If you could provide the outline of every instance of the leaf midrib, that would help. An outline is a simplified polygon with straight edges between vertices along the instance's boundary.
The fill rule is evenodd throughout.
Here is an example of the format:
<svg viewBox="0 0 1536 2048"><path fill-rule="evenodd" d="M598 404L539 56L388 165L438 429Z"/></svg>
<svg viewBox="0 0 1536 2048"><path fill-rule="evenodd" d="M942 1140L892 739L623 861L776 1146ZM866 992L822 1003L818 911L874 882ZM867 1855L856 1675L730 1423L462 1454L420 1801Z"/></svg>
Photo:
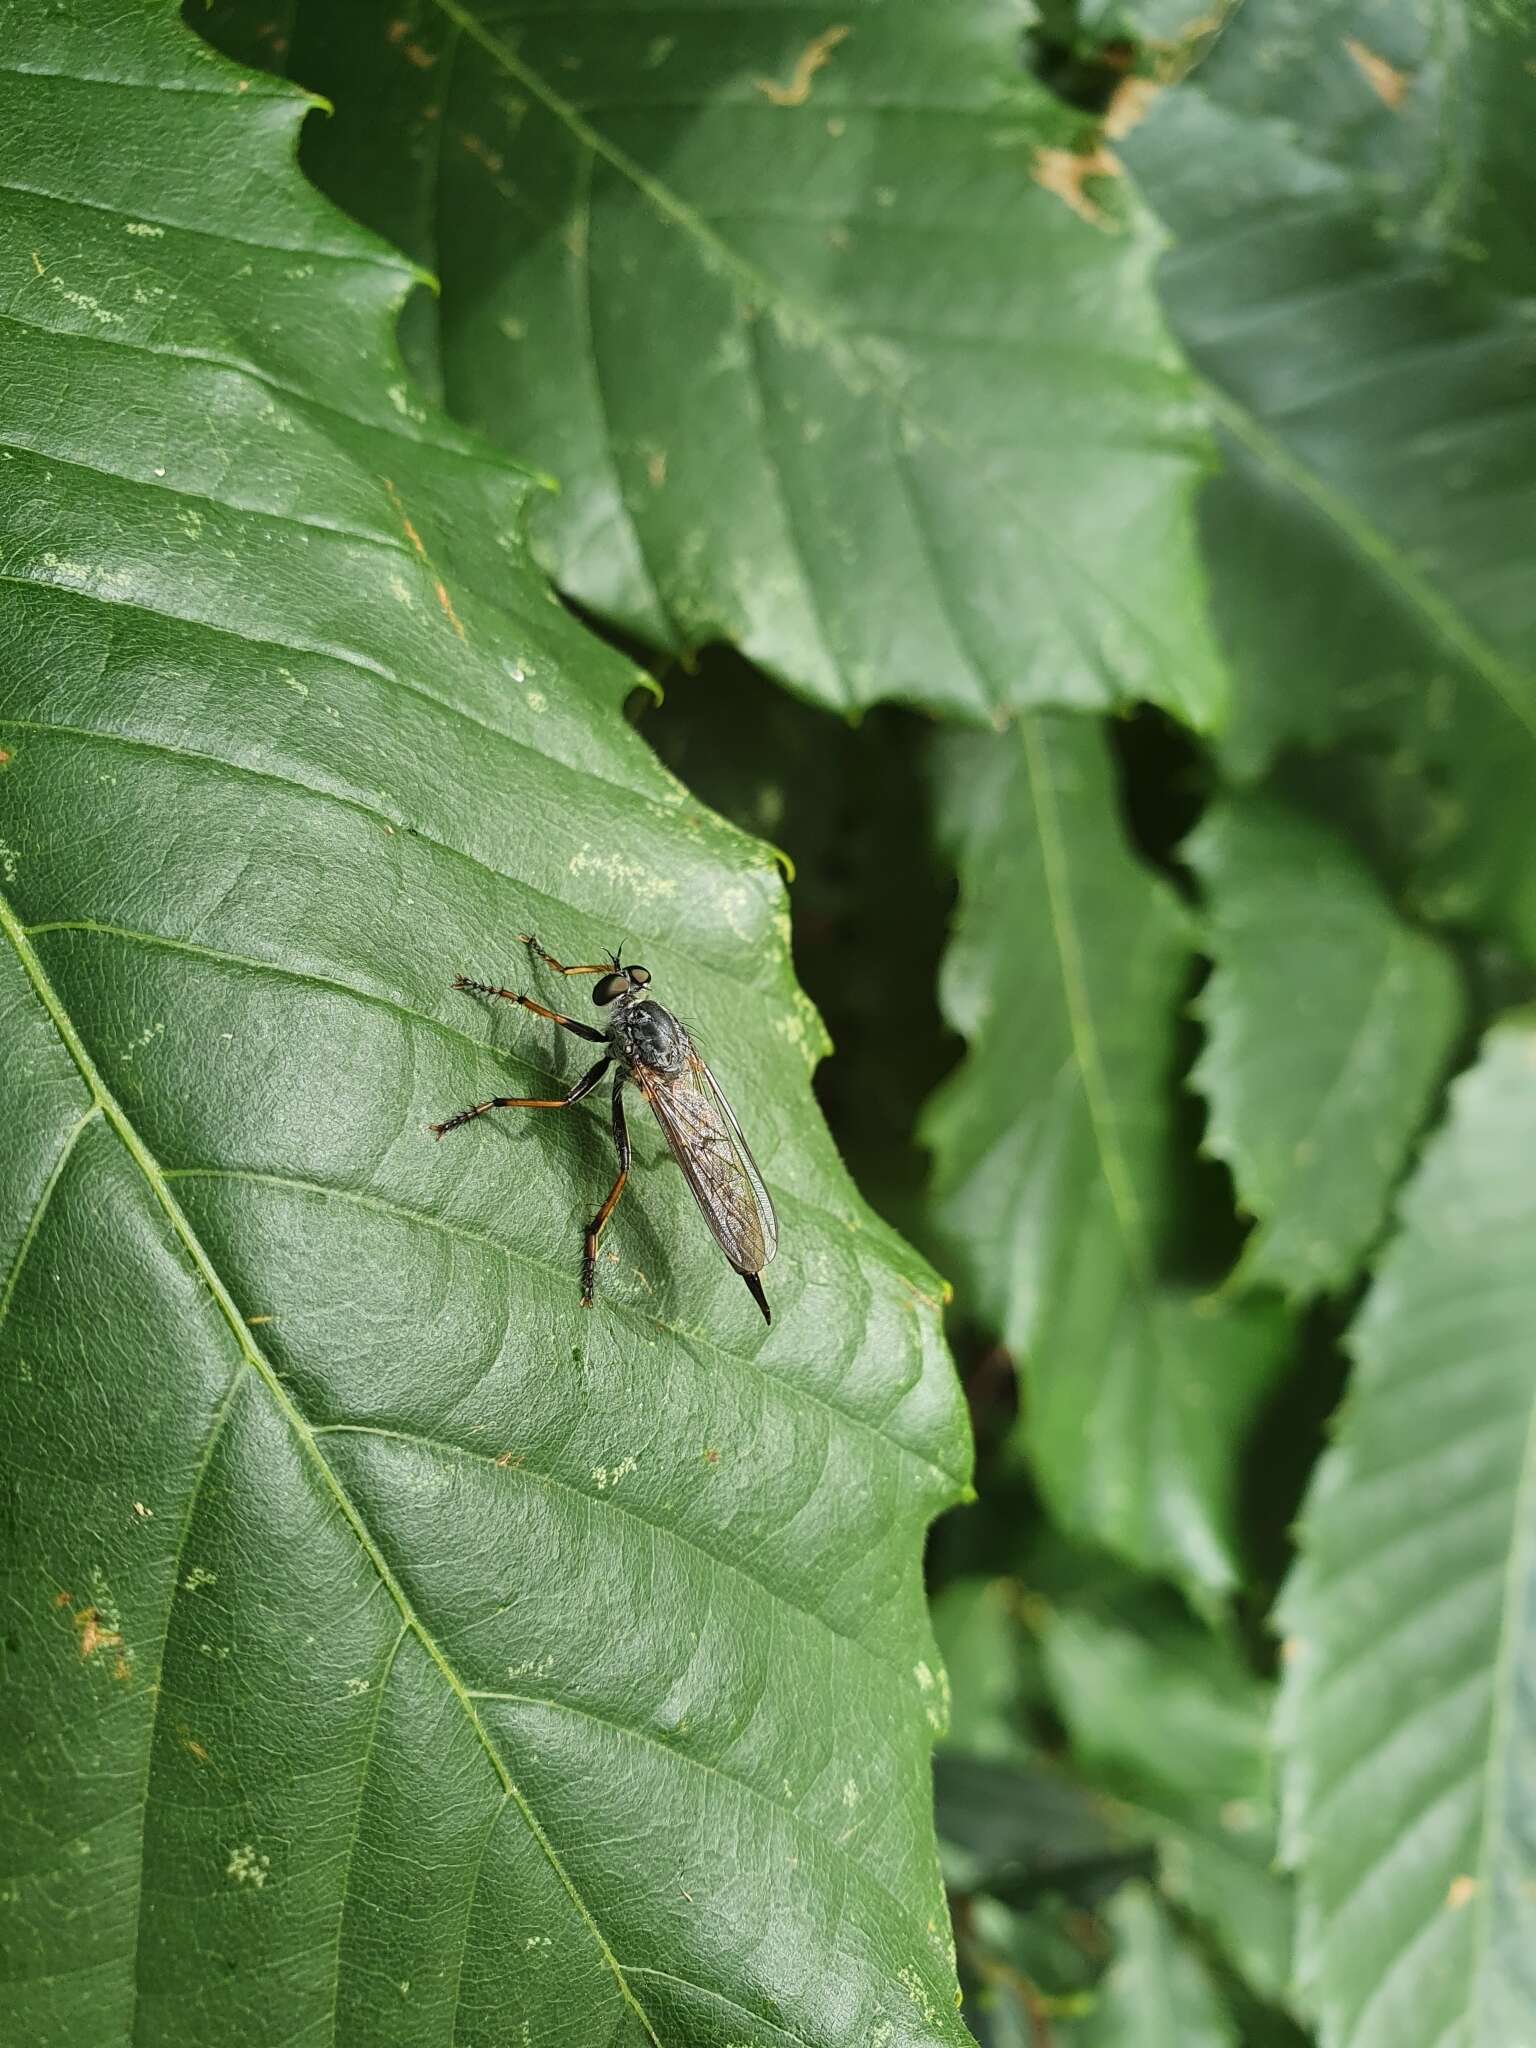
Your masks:
<svg viewBox="0 0 1536 2048"><path fill-rule="evenodd" d="M0 926L60 1039L74 1061L96 1104L140 1173L233 1336L240 1362L223 1402L239 1383L240 1366L253 1370L304 1455L331 1494L365 1557L460 1706L497 1776L593 1940L623 2000L637 2018L654 2048L663 2046L592 1913L571 1878L485 1726L471 1694L412 1605L358 1510L320 1449L312 1429L254 1339L210 1257L173 1194L159 1166L108 1087L5 896L0 891Z"/></svg>
<svg viewBox="0 0 1536 2048"><path fill-rule="evenodd" d="M1150 1279L1148 1252L1140 1206L1120 1139L1087 988L1083 951L1071 899L1069 864L1050 762L1045 757L1038 725L1031 714L1018 719L1018 731L1037 822L1049 920L1056 951L1073 1050L1103 1175L1129 1268L1142 1294Z"/></svg>
<svg viewBox="0 0 1536 2048"><path fill-rule="evenodd" d="M1177 1384L1155 1303L1155 1278L1151 1253L1100 1054L1068 874L1069 863L1050 763L1045 757L1037 716L1023 713L1017 723L1037 821L1048 914L1060 971L1072 1046L1105 1183L1124 1252L1129 1290L1166 1390ZM1154 1540L1166 1548L1195 1585L1218 1595L1224 1586L1212 1582L1209 1563L1202 1567L1176 1532L1178 1519L1154 1460L1158 1436L1171 1440L1174 1470L1180 1469L1183 1452L1177 1402L1168 1397L1149 1404L1149 1508ZM1205 1514L1206 1531L1224 1567L1224 1580L1230 1584L1229 1541L1214 1519Z"/></svg>

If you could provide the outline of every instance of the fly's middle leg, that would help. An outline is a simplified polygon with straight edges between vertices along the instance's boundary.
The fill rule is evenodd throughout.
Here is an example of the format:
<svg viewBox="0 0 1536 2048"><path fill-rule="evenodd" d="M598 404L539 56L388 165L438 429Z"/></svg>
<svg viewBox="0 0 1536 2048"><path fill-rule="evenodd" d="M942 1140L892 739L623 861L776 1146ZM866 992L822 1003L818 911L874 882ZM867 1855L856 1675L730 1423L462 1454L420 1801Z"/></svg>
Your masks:
<svg viewBox="0 0 1536 2048"><path fill-rule="evenodd" d="M598 1243L602 1231L618 1202L626 1182L631 1160L631 1155L623 1104L624 1072L615 1073L612 1097L612 1126L619 1164L619 1170L606 1198L585 1232L583 1257L581 1299L584 1306L590 1307L593 1301Z"/></svg>

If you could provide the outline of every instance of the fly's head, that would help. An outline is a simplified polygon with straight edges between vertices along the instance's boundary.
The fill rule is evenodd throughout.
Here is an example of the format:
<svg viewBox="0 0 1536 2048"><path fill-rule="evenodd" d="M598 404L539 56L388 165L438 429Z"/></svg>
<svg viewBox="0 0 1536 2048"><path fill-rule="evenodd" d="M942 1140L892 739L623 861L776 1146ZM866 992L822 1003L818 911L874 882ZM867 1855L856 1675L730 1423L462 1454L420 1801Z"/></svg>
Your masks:
<svg viewBox="0 0 1536 2048"><path fill-rule="evenodd" d="M614 971L598 979L593 991L593 1003L599 1006L632 1000L646 989L650 981L649 971L643 966L622 964L619 954L610 955Z"/></svg>

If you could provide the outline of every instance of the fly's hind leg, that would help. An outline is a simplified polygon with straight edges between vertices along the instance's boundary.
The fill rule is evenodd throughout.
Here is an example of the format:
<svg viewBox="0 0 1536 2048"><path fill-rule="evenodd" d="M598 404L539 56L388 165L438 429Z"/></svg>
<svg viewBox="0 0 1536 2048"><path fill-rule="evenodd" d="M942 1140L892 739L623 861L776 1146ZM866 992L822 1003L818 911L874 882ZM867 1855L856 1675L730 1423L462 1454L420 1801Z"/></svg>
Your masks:
<svg viewBox="0 0 1536 2048"><path fill-rule="evenodd" d="M591 1307L593 1300L598 1242L602 1231L618 1202L626 1182L631 1160L630 1146L622 1099L625 1076L621 1071L615 1074L612 1097L612 1126L619 1164L617 1176L605 1200L585 1232L582 1272L581 1304Z"/></svg>
<svg viewBox="0 0 1536 2048"><path fill-rule="evenodd" d="M557 1109L571 1106L580 1101L596 1087L611 1063L610 1056L604 1055L575 1085L566 1096L559 1098L493 1098L460 1111L442 1122L428 1127L438 1139L455 1129L493 1110L513 1107L524 1108Z"/></svg>

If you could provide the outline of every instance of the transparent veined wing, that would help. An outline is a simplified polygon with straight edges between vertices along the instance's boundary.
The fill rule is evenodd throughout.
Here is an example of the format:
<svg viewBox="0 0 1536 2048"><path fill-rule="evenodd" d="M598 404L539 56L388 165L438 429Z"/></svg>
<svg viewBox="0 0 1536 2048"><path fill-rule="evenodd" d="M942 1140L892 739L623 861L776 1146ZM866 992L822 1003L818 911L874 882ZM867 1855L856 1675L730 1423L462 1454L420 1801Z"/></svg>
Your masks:
<svg viewBox="0 0 1536 2048"><path fill-rule="evenodd" d="M777 1247L777 1226L773 1204L732 1109L705 1062L691 1045L681 1072L670 1076L645 1067L632 1068L632 1076L659 1123L709 1228L729 1261L742 1274L757 1274L774 1257Z"/></svg>

